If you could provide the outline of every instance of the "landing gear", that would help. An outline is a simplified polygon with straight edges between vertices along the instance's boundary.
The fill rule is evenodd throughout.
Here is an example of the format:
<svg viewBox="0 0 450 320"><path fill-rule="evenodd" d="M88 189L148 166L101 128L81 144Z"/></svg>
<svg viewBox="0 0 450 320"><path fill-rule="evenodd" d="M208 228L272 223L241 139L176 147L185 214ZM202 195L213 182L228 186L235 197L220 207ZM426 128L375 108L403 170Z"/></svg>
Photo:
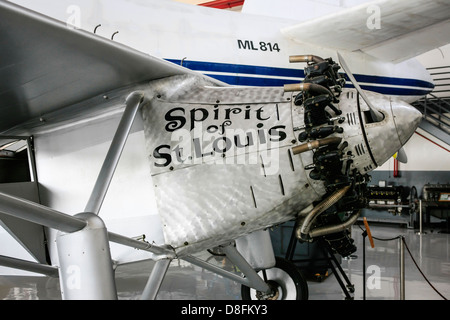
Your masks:
<svg viewBox="0 0 450 320"><path fill-rule="evenodd" d="M308 300L308 288L307 283L303 276L296 266L291 262L283 258L276 257L276 263L274 267L260 271L259 274L270 287L272 290L271 294L267 294L248 287L243 284L241 288L241 295L243 300Z"/></svg>

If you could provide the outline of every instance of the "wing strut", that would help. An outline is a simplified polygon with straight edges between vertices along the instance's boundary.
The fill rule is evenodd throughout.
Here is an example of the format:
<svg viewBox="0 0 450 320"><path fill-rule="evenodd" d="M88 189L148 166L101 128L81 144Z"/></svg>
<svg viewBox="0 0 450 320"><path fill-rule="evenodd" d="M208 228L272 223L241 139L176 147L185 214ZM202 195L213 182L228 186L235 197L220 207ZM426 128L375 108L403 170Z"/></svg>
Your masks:
<svg viewBox="0 0 450 320"><path fill-rule="evenodd" d="M58 268L51 266L38 263L20 259L4 256L0 255L0 265L12 268L16 268L32 272L43 274L53 278L58 278Z"/></svg>
<svg viewBox="0 0 450 320"><path fill-rule="evenodd" d="M133 92L127 97L125 110L114 137L99 174L88 202L85 209L85 212L90 212L98 215L105 197L119 160L129 134L136 115L140 105L144 97L143 93L139 92Z"/></svg>

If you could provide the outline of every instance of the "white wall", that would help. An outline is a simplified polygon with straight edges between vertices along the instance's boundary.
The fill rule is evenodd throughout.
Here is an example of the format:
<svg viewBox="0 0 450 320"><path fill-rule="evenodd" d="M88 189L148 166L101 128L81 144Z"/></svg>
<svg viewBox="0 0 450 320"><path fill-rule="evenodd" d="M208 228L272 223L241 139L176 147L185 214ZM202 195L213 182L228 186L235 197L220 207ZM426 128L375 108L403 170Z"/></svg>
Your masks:
<svg viewBox="0 0 450 320"><path fill-rule="evenodd" d="M411 138L404 147L406 153L408 158L408 164L399 163L399 170L406 171L450 171L450 146L447 144L437 139L422 129L418 128ZM394 165L394 158L390 158L387 162L375 170L382 171L393 171Z"/></svg>

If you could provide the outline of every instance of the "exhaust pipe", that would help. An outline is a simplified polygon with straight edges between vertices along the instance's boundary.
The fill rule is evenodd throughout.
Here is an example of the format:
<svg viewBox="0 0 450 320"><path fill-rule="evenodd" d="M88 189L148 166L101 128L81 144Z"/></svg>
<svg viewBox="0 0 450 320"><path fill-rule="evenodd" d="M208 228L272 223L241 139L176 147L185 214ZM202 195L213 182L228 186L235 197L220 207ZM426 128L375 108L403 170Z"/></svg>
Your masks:
<svg viewBox="0 0 450 320"><path fill-rule="evenodd" d="M348 228L355 223L358 218L360 215L360 210L359 210L355 213L348 219L344 222L343 223L332 226L328 226L317 228L311 231L309 234L310 237L313 238L343 231Z"/></svg>
<svg viewBox="0 0 450 320"><path fill-rule="evenodd" d="M296 237L300 240L308 240L312 238L310 235L310 230L312 225L315 220L322 212L326 210L343 197L346 193L349 190L350 186L346 186L336 191L327 198L320 203L306 216L301 225L301 226L297 227L296 232Z"/></svg>
<svg viewBox="0 0 450 320"><path fill-rule="evenodd" d="M339 145L342 140L342 138L338 137L329 137L331 138L319 139L321 140L316 140L309 142L303 144L292 148L293 154L296 155L310 150L317 149L321 146L332 144L334 144Z"/></svg>
<svg viewBox="0 0 450 320"><path fill-rule="evenodd" d="M293 92L297 91L306 92L312 92L310 93L314 95L327 94L333 96L333 94L330 90L323 86L318 84L312 83L295 83L293 84L285 84L284 87L284 92Z"/></svg>
<svg viewBox="0 0 450 320"><path fill-rule="evenodd" d="M324 59L318 56L312 55L294 55L289 57L289 62L291 63L310 62L318 63L326 61Z"/></svg>

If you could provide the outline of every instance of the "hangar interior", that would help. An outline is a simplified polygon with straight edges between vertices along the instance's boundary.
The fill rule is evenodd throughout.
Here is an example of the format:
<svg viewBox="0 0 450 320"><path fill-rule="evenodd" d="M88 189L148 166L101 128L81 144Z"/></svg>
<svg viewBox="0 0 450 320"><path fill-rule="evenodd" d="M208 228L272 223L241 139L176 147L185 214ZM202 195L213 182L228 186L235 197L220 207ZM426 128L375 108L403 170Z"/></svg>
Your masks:
<svg viewBox="0 0 450 320"><path fill-rule="evenodd" d="M419 56L418 60L425 66L432 76L435 86L434 92L413 104L423 115L421 124L405 147L409 162L404 164L393 158L371 173L372 178L369 188L371 197L369 207L363 210L361 216L350 230L358 251L349 256L329 255L325 246L315 243L300 243L292 240L294 223L290 221L270 229L275 254L293 261L308 279L309 300L341 300L345 299L364 300L440 300L450 298L450 61L450 44ZM156 299L163 300L241 300L241 285L182 260L173 260ZM41 200L36 190L35 169L33 152L34 142L31 137L18 137L10 136L11 143L2 146L0 150L0 192L16 194L36 202ZM58 278L42 277L30 272L12 272L10 268L0 266L0 272L9 276L0 276L0 300L60 300L61 296ZM139 299L154 265L153 260L120 265L115 271L116 282L119 299L128 300ZM241 11L243 1L179 1L183 2L214 7L227 10ZM224 257L206 251L198 255L213 264L231 270L235 267ZM1 254L27 258L28 253L18 247L10 247L3 250ZM369 240L364 220L368 222L374 247Z"/></svg>

